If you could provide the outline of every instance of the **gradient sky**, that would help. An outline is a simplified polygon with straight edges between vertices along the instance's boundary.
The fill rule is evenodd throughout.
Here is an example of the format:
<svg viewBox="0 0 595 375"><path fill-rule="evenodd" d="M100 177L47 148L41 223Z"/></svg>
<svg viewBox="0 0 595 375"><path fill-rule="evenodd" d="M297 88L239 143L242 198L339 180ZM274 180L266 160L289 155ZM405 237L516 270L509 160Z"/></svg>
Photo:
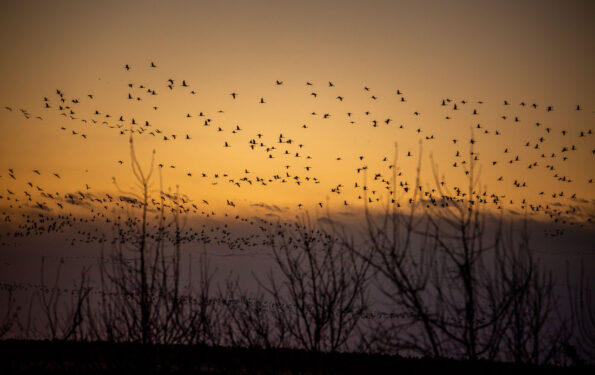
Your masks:
<svg viewBox="0 0 595 375"><path fill-rule="evenodd" d="M356 207L364 179L355 169L367 165L369 181L377 172L388 179L396 141L402 178L412 184L421 138L423 146L423 180L431 185L432 178L427 156L432 155L450 185L464 186L464 170L451 166L466 157L472 127L480 159L482 183L486 190L514 200L511 209L517 209L522 198L536 204L584 205L581 221L593 213L593 135L595 92L595 27L592 20L595 9L593 1L460 1L456 2L338 1L215 1L123 2L60 1L7 1L0 3L0 105L0 185L21 195L28 180L51 191L70 192L82 190L98 195L115 191L111 178L115 176L124 188L132 185L127 135L100 123L109 112L111 126L121 114L128 128L132 118L164 133L155 137L145 134L135 137L140 159L147 165L155 148L157 163L163 163L164 186L177 186L195 201L209 200L212 207L225 208L226 199L236 202L236 212L252 211L254 202L294 209L299 202L313 211L321 201L342 209L344 200ZM304 182L271 183L265 187L242 183L240 189L228 179L283 176L286 171ZM72 120L60 115L57 88L68 100L79 98ZM277 148L273 153L248 148L250 138ZM158 96L148 96L138 85L157 90ZM279 134L294 141L291 145L278 143ZM562 147L575 148L562 162ZM176 134L179 139L164 142L162 135ZM342 183L342 195L333 194L331 189ZM306 176L319 178L320 184L303 181ZM369 182L379 195L383 186ZM169 77L175 80L173 91L167 87ZM18 110L23 108L32 116L28 120ZM515 180L528 186L521 189L512 185ZM213 119L210 127L202 125L206 117ZM9 178L8 168L14 169L16 180ZM129 93L144 100L127 100ZM574 193L582 202L567 200ZM444 107L439 104L446 98L453 100ZM394 92L402 90L406 103ZM551 197L564 191L564 199ZM43 108L46 96L51 109ZM558 181L562 175L572 183ZM190 88L179 86L186 79ZM451 110L455 101L461 110ZM237 124L243 130L232 134ZM509 163L518 154L520 162ZM536 160L540 166L527 169ZM239 93L235 101L229 93Z"/></svg>
<svg viewBox="0 0 595 375"><path fill-rule="evenodd" d="M595 40L595 1L40 1L0 1L0 283L39 283L40 258L46 256L48 268L56 270L65 256L65 283L76 281L83 265L95 265L103 244L83 244L87 233L113 233L103 219L88 225L79 220L69 233L13 238L21 214L90 215L88 206L67 204L64 194L81 192L90 198L125 195L114 187L112 176L125 191L134 184L130 166L129 129L134 129L134 143L140 163L147 169L154 149L156 163L161 163L164 190L177 189L206 213L216 212L216 217L190 214L189 221L198 230L203 224L228 228L234 238L262 232L232 218L294 218L297 212L307 212L313 218L341 218L355 234L362 229L363 185L367 183L371 209L381 209L388 194L384 180L390 180L396 142L398 183L414 184L416 167L421 157L421 181L426 191L436 187L430 162L430 155L449 186L466 187L463 160L468 160L471 135L480 171L480 191L500 196L504 213L529 211L523 203L548 206L552 217L542 210L531 217L532 248L564 290L567 276L578 276L579 266L585 266L588 282L595 283L595 185L589 181L595 178ZM197 241L184 247L185 255L195 257L207 247L221 278L230 270L254 284L253 275L269 268L272 262L259 246L240 250ZM406 202L411 193L398 186L399 202ZM543 236L560 228L566 229L564 236ZM574 226L553 222L561 217L568 219ZM267 182L277 174L288 182ZM61 199L43 197L38 187L50 194ZM265 179L267 187L256 183L256 177ZM259 142L253 151L249 146L252 139ZM152 187L160 186L156 175Z"/></svg>

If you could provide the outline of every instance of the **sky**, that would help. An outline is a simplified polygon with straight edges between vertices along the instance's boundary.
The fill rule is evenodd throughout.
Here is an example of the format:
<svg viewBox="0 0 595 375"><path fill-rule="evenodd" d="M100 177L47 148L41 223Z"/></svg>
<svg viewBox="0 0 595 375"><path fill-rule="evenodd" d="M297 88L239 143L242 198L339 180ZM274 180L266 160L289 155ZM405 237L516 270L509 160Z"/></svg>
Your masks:
<svg viewBox="0 0 595 375"><path fill-rule="evenodd" d="M287 215L308 211L315 215L360 213L367 196L370 208L384 208L395 169L397 184L414 185L416 169L421 160L421 183L427 191L437 187L434 174L451 187L465 187L468 158L478 156L479 191L501 197L497 206L509 213L531 212L528 205L543 207L532 217L547 224L561 215L584 228L575 241L580 251L592 251L595 194L594 185L595 53L594 3L590 1L199 1L59 1L2 1L0 7L0 207L5 231L13 228L4 220L19 210L35 212L35 203L44 202L47 212L86 214L82 207L59 208L60 200L42 196L40 192L63 195L80 192L88 197L127 196L134 189L129 142L132 133L139 163L148 171L154 149L153 197L158 195L160 171L163 190L178 189L205 214ZM398 199L405 203L412 193L399 186ZM25 191L34 197L28 203Z"/></svg>
<svg viewBox="0 0 595 375"><path fill-rule="evenodd" d="M183 192L197 199L241 201L243 207L266 201L294 209L298 203L314 208L319 202L358 203L355 181L364 186L363 175L354 171L366 165L370 174L391 172L379 161L394 158L394 143L399 143L399 169L413 175L421 138L425 157L432 154L454 185L464 183L462 168L452 168L457 150L468 157L468 142L473 128L481 158L483 184L493 192L545 204L542 181L551 182L544 194L566 191L586 200L593 199L592 174L583 167L592 162L592 137L577 137L592 128L594 93L593 27L589 16L593 10L592 2L456 2L262 2L82 2L3 2L2 9L1 103L15 111L1 111L2 135L0 158L3 182L8 184L7 167L47 185L75 191L89 185L96 192L113 189L111 177L130 178L128 139L106 125L92 124L91 119L114 120L123 115L125 127L133 118L140 124L147 121L171 140L165 143L162 136L139 136L136 142L140 159L148 165L152 148L159 163L176 166L164 172L165 186L180 185ZM266 188L236 185L199 177L204 171L208 176L228 174L229 179L281 176L317 177L321 183L278 183ZM562 184L544 167L557 161L528 150L545 137L543 152L550 153L577 146L560 168L574 183ZM58 88L68 100L77 99L75 119L60 115ZM265 148L249 149L251 138L277 148L269 160ZM528 164L537 160L541 165L538 172L526 173ZM430 163L424 158L424 176L432 182ZM333 195L331 188L343 184L345 195ZM513 180L526 182L526 189L514 188ZM520 156L520 162L510 165L508 156ZM17 110L23 108L33 116L28 120ZM139 85L156 91L158 95L150 96ZM293 144L279 144L280 133ZM206 118L213 120L208 128L202 125ZM481 135L487 130L500 136ZM44 96L52 108L44 108ZM445 97L453 101L441 107ZM174 89L166 87L171 77ZM31 169L44 172L33 176ZM413 151L412 160L403 157ZM179 86L184 79L190 87ZM460 111L451 111L456 102Z"/></svg>

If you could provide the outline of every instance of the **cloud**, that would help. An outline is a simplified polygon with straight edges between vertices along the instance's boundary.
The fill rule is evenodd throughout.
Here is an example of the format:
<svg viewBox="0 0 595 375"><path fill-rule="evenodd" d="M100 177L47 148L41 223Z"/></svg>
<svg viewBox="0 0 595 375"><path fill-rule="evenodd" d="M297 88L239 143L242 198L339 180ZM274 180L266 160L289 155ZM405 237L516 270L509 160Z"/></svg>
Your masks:
<svg viewBox="0 0 595 375"><path fill-rule="evenodd" d="M48 212L50 212L53 210L47 206L45 202L41 202L40 204L38 201L38 203L30 207L37 209Z"/></svg>
<svg viewBox="0 0 595 375"><path fill-rule="evenodd" d="M322 217L318 219L318 222L324 224L334 225L338 225L342 226L343 224L339 222L334 220L327 217Z"/></svg>
<svg viewBox="0 0 595 375"><path fill-rule="evenodd" d="M121 201L133 204L136 204L140 202L135 198L133 198L125 196L121 196L119 197L120 201Z"/></svg>
<svg viewBox="0 0 595 375"><path fill-rule="evenodd" d="M262 203L255 203L251 204L251 206L256 207L264 208L264 209L275 212L281 212L283 211L281 208L274 204L273 205L269 205L261 202Z"/></svg>
<svg viewBox="0 0 595 375"><path fill-rule="evenodd" d="M67 193L62 196L57 196L54 198L56 201L63 202L73 205L78 206L82 206L91 207L92 203L91 203L95 197L92 193L83 193L78 191L73 193Z"/></svg>

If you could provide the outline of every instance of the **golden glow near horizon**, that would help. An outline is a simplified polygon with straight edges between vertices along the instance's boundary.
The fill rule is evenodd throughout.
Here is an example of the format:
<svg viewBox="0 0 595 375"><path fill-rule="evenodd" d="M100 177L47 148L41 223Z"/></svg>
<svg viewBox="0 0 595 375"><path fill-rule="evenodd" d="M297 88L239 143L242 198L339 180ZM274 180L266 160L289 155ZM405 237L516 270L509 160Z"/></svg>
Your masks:
<svg viewBox="0 0 595 375"><path fill-rule="evenodd" d="M373 205L388 198L385 180L391 180L395 142L398 146L398 181L413 182L422 144L422 183L427 188L435 187L429 159L431 155L450 186L466 186L463 160L469 159L469 142L472 136L485 191L506 197L507 209L520 210L521 202L581 207L580 221L592 214L595 196L593 187L595 83L593 42L592 3L567 4L563 2L494 4L488 2L449 4L439 2L412 4L377 2L327 2L298 5L282 2L149 2L106 3L76 2L23 4L14 2L0 4L2 54L0 102L0 195L24 197L24 190L35 194L37 185L47 192L117 194L112 176L125 191L132 185L128 130L132 129L139 162L148 169L152 150L156 150L155 164L162 164L163 187L177 187L195 202L209 201L208 209L247 213L258 211L259 205L278 206L281 210L320 209L319 202L341 212L363 206L364 171Z"/></svg>

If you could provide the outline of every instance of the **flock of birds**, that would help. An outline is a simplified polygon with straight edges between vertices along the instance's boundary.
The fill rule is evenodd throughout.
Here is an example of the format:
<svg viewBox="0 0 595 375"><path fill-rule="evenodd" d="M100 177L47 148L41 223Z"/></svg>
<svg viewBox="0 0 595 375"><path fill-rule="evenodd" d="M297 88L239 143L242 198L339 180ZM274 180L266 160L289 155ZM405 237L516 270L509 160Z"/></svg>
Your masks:
<svg viewBox="0 0 595 375"><path fill-rule="evenodd" d="M258 175L247 164L239 175L228 171L209 173L202 171L184 171L185 178L200 178L216 189L215 185L228 183L237 187L263 186L268 187L277 184L295 184L296 188L306 184L323 184L327 193L341 195L342 206L350 206L359 200L369 205L383 203L387 197L394 205L412 204L415 187L388 156L376 161L365 155L337 156L331 162L340 162L348 158L358 164L353 171L355 181L329 182L316 175L317 163L322 162L308 146L309 134L302 133L296 138L285 133L265 134L237 124L230 125L221 120L225 110L189 112L180 114L179 121L194 121L190 131L172 132L159 127L150 119L129 117L98 108L88 109L95 106L96 96L90 92L81 97L69 96L61 89L55 89L54 94L42 98L42 114L33 114L26 109L5 106L5 111L19 113L28 121L56 117L63 120L58 130L83 140L90 138L84 126L97 126L114 131L118 135L138 138L147 136L166 142L194 142L196 131L210 131L223 134L229 137L220 145L224 149L243 147L259 155L262 163L269 159L283 159L281 170L272 170L268 175ZM87 183L81 191L69 193L50 192L42 183L49 178L61 179L61 173L33 168L29 171L20 171L10 168L0 175L0 185L6 186L0 194L0 219L10 231L0 234L0 246L8 246L18 238L55 232L64 233L76 228L76 236L70 237L70 244L112 242L99 224L117 225L121 239L132 239L139 219L125 216L130 207L142 208L142 204L135 198L116 193L95 193ZM528 170L544 168L556 183L592 183L591 176L570 176L565 169L565 162L573 157L593 135L592 129L559 129L545 122L536 122L532 125L540 132L535 138L526 141L522 150L503 147L500 158L484 162L477 150L481 137L499 136L507 132L508 128L493 128L477 123L470 139L456 133L444 141L457 148L450 168L458 168L466 175L472 173L471 164L483 162L490 166L525 164ZM557 191L539 191L540 196L515 202L502 193L480 189L470 192L452 185L445 196L448 184L442 179L433 187L417 186L419 200L429 207L447 206L451 202L471 200L501 209L508 205L531 213L544 215L554 222L566 225L583 225L592 222L592 213L586 212L579 203L589 203L590 196L585 199L568 189ZM361 113L354 110L341 113L308 111L307 115L322 121L336 121L347 126L365 124L371 128L392 127L397 131L407 129L422 142L432 142L439 138L421 127L406 125L390 117L377 118L369 109ZM214 221L212 225L205 223L197 229L187 228L181 235L184 241L223 244L232 249L247 249L262 244L263 238L257 233L236 237L224 222ZM163 91L197 96L197 89L190 84L190 80L169 78L161 86L130 82L126 84L127 94L124 100L144 103L152 99L148 111L159 111L162 105L155 102ZM207 199L194 200L186 196L162 192L160 197L151 198L149 205L152 212L166 211L178 214L211 218L217 215ZM475 119L479 118L484 101L456 100L444 97L436 103L444 110L444 120L453 121L455 113L463 112ZM342 106L346 98L332 81L325 82L321 88L307 80L305 94L316 100L322 95L334 97ZM225 216L248 225L263 227L273 222L226 212ZM540 112L546 116L559 109L552 106L520 101L518 107ZM499 120L512 125L522 122L520 114L510 114L508 110ZM266 207L272 217L284 210L269 203L254 203L252 207ZM408 102L402 90L396 88L394 95L395 106ZM520 176L509 183L517 189L527 188L527 182ZM557 151L548 146L548 141L553 138L566 142ZM270 100L263 96L253 98L254 105L270 105ZM380 100L367 85L361 89L372 101ZM243 96L232 90L229 94L230 106ZM228 211L233 212L238 204L228 197L225 203ZM306 123L299 123L294 132L305 132L310 126ZM158 168L176 169L176 164L159 162ZM563 234L563 229L559 228L545 234L553 236ZM286 85L282 79L271 83L277 88ZM420 110L412 110L409 115L420 119ZM325 209L326 202L319 200L314 207ZM414 159L418 155L408 150L404 156ZM507 99L500 104L507 109L513 106ZM153 231L161 231L157 218L153 225ZM576 105L571 111L587 111L580 105ZM309 208L297 201L296 210ZM591 142L589 154L595 158L595 150ZM157 63L151 62L148 69L158 69ZM347 186L354 190L354 195L348 197ZM127 165L128 161L116 160L117 165ZM130 72L134 68L126 63L124 70ZM495 183L500 183L506 178L501 174ZM236 136L246 134L243 142ZM196 123L205 130L197 130Z"/></svg>

